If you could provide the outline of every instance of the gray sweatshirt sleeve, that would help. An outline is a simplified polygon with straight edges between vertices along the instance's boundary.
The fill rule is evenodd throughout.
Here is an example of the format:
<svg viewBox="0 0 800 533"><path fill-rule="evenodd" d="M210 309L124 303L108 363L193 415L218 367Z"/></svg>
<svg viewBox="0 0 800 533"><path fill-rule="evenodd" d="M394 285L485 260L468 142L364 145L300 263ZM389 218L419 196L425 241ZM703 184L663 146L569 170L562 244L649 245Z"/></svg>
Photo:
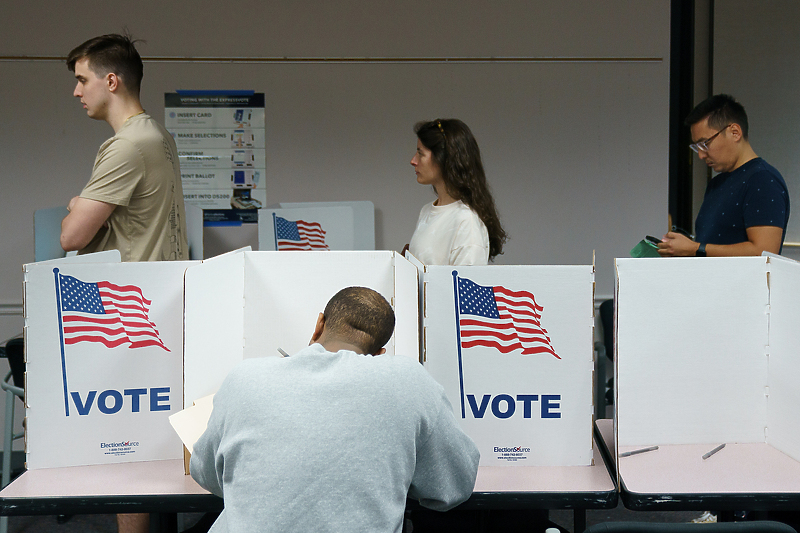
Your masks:
<svg viewBox="0 0 800 533"><path fill-rule="evenodd" d="M445 511L468 499L471 495L475 484L480 454L474 442L460 429L454 416L451 405L445 396L444 391L437 383L437 394L433 395L435 402L435 409L420 446L417 451L417 461L409 492L409 497L420 500L421 505L436 510Z"/></svg>
<svg viewBox="0 0 800 533"><path fill-rule="evenodd" d="M205 431L194 445L190 461L190 474L201 487L218 496L223 497L222 478L224 470L223 457L218 452L223 434L222 417L221 413L225 412L224 401L224 391L222 387L214 398L214 407ZM217 460L220 464L218 469Z"/></svg>

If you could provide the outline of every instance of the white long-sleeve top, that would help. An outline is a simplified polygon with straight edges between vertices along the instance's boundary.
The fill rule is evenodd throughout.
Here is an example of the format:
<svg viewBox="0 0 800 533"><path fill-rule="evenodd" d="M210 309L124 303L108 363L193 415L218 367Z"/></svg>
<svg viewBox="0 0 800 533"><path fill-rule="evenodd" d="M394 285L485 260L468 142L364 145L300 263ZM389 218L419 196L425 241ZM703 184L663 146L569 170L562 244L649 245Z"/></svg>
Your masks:
<svg viewBox="0 0 800 533"><path fill-rule="evenodd" d="M421 210L416 228L409 245L409 251L418 259L427 265L487 265L489 256L489 238L487 229L477 214L460 200L442 207L427 203Z"/></svg>

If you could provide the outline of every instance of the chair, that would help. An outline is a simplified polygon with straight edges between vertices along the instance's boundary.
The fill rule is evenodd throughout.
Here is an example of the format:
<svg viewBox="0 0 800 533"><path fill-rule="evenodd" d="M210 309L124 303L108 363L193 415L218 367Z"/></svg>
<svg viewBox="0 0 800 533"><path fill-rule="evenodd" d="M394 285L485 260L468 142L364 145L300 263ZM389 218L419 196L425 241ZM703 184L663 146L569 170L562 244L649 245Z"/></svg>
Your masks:
<svg viewBox="0 0 800 533"><path fill-rule="evenodd" d="M772 521L748 521L744 522L722 522L706 524L682 523L629 522L609 522L592 525L586 529L584 533L711 533L796 533L795 529L784 523Z"/></svg>

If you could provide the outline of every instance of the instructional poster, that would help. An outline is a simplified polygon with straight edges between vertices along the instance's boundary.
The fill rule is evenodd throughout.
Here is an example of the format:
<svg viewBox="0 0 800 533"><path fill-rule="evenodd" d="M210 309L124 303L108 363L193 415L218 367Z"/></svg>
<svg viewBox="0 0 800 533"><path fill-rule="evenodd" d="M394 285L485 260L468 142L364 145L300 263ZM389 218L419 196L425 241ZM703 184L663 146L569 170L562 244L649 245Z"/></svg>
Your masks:
<svg viewBox="0 0 800 533"><path fill-rule="evenodd" d="M246 209L258 209L266 205L265 171L266 167L264 94L250 91L181 91L165 94L165 125L175 140L178 149L185 203L195 205L205 210Z"/></svg>

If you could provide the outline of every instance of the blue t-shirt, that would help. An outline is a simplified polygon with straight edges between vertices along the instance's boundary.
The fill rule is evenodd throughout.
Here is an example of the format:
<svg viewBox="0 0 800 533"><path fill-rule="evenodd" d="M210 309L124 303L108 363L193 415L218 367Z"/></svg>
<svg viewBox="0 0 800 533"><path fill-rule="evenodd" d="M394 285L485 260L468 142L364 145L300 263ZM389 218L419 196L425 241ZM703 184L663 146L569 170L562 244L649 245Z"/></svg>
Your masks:
<svg viewBox="0 0 800 533"><path fill-rule="evenodd" d="M781 248L784 240L790 211L788 190L784 180L777 170L760 158L755 158L729 173L722 173L714 177L708 185L695 225L696 237L697 242L724 245L748 241L746 229L753 226L774 226L783 228Z"/></svg>

